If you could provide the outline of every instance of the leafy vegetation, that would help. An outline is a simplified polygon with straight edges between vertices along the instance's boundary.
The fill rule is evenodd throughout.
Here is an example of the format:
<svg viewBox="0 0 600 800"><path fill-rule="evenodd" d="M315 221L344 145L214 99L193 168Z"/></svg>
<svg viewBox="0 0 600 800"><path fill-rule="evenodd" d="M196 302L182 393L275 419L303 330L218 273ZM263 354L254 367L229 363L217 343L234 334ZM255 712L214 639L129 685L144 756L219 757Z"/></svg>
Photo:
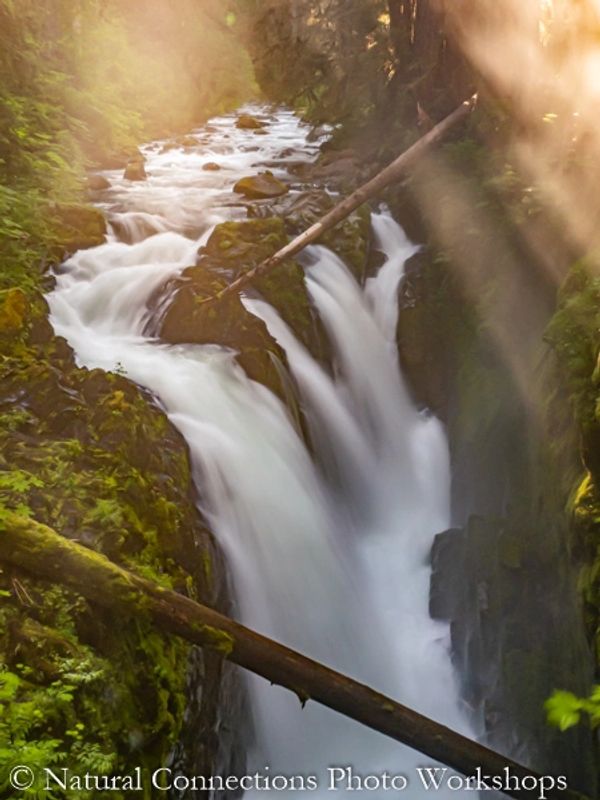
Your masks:
<svg viewBox="0 0 600 800"><path fill-rule="evenodd" d="M557 689L545 703L549 723L558 727L564 731L578 724L581 720L583 714L588 716L590 724L594 727L600 726L600 686L596 686L588 698L577 697L574 693Z"/></svg>
<svg viewBox="0 0 600 800"><path fill-rule="evenodd" d="M191 494L191 479L185 446L150 399L122 377L77 370L67 345L52 335L42 294L49 285L45 270L74 250L103 242L106 226L101 212L86 205L85 169L96 166L122 167L135 147L147 138L187 130L217 112L233 107L255 91L251 63L243 49L232 44L231 20L220 2L81 0L0 0L0 443L0 518L4 508L55 525L64 535L76 537L155 582L201 598L211 593L212 553L209 536L201 526ZM4 797L11 765L28 763L32 768L68 764L71 769L104 774L132 767L164 763L183 727L189 647L158 634L144 621L120 624L92 610L80 596L13 570L2 569L0 577L0 792ZM215 692L208 691L198 711L207 730L211 727ZM56 800L63 794L34 787L24 796ZM209 681L217 681L218 667L212 665Z"/></svg>

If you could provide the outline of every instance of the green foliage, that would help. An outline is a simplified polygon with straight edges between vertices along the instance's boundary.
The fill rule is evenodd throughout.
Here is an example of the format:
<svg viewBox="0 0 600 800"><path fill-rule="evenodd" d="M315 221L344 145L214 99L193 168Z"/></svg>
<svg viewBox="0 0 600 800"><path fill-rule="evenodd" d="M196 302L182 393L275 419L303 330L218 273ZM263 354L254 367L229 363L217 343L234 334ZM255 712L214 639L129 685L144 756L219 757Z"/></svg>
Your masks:
<svg viewBox="0 0 600 800"><path fill-rule="evenodd" d="M55 664L57 677L49 683L40 685L34 668L23 663L15 664L12 671L5 667L0 672L0 791L8 790L8 777L12 768L25 763L37 773L44 768L66 764L76 772L91 769L98 774L107 774L115 767L115 756L105 751L98 741L90 741L84 724L77 721L78 705L86 702L82 690L88 687L97 686L108 677L106 669L91 657L83 655L79 658L59 658ZM43 800L60 797L57 793L35 786L23 796ZM90 734L95 737L102 732L97 730ZM92 797L88 792L82 798Z"/></svg>
<svg viewBox="0 0 600 800"><path fill-rule="evenodd" d="M96 163L123 167L133 149L145 139L186 129L205 120L210 115L235 106L254 91L252 68L247 54L238 45L227 14L216 2L198 3L191 0L155 0L146 3L91 0L52 0L41 4L32 0L0 0L0 261L0 288L18 285L28 293L37 287L44 264L61 259L65 252L95 243L89 237L82 241L65 233L64 222L52 206L53 201L72 203L83 199L84 167Z"/></svg>
<svg viewBox="0 0 600 800"><path fill-rule="evenodd" d="M581 698L569 691L555 690L551 697L546 701L545 706L548 722L564 731L580 723L582 714L587 715L590 725L596 728L600 723L600 686L595 686L588 698Z"/></svg>
<svg viewBox="0 0 600 800"><path fill-rule="evenodd" d="M65 191L76 188L82 157L99 159L128 150L152 133L188 127L223 108L233 106L252 92L252 74L249 60L228 29L226 13L188 0L156 0L146 3L87 0L55 0L40 5L32 0L0 0L0 173L10 183L22 180L65 198Z"/></svg>

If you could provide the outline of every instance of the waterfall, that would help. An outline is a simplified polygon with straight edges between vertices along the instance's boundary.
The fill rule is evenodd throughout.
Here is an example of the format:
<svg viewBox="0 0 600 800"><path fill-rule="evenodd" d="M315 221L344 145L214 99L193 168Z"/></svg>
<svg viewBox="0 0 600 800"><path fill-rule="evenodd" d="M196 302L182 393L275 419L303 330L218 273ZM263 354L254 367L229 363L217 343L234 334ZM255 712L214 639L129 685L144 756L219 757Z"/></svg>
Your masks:
<svg viewBox="0 0 600 800"><path fill-rule="evenodd" d="M250 132L235 129L231 116L212 121L214 131L198 151L160 153L160 145L147 147L149 181L133 186L113 173L113 214L125 216L106 245L76 254L63 265L54 291L48 297L54 329L71 343L81 364L113 370L118 366L131 379L153 391L189 445L204 512L228 559L240 619L247 625L380 690L467 735L450 659L448 628L428 616L429 552L435 534L449 526L449 462L444 432L439 421L414 406L399 368L395 339L398 288L405 260L416 250L386 210L373 216L374 233L387 260L362 289L342 262L324 247L311 247L307 254L306 280L309 294L329 337L334 358L333 375L322 368L302 346L274 309L263 301L246 299L247 309L262 319L286 353L313 442L309 452L279 398L247 377L230 352L218 346L166 345L145 337L149 300L156 288L190 264L215 222L240 216L230 204L232 183L256 162L267 162L285 147L312 157L317 150L306 142L307 129L287 110L277 113L257 150ZM268 770L273 775L317 775L319 787L310 793L317 797L329 795L327 768L346 765L359 774L404 773L411 779L407 797L425 796L415 769L432 761L313 702L303 708L293 694L250 674L249 773ZM222 171L200 172L200 163L219 158ZM138 241L141 224L153 234ZM437 796L454 798L458 792L440 790ZM117 240L117 230L126 230L127 242Z"/></svg>

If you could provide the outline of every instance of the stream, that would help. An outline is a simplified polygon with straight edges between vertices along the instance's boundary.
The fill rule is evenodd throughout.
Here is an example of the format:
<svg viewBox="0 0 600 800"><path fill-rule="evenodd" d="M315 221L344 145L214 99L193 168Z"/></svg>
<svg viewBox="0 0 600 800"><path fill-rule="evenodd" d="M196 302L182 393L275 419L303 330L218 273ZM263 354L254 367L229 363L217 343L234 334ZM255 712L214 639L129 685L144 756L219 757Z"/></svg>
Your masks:
<svg viewBox="0 0 600 800"><path fill-rule="evenodd" d="M118 221L104 245L74 254L60 269L55 289L48 297L54 330L69 341L81 365L119 371L153 392L189 445L203 512L227 557L239 619L248 626L382 691L466 735L472 735L463 713L449 652L449 629L429 617L430 549L435 534L449 527L449 460L444 430L436 418L415 408L399 368L396 346L397 294L405 262L416 250L385 209L372 215L373 231L386 262L362 288L339 258L322 246L312 246L303 258L308 292L330 341L336 367L331 375L307 352L273 308L262 300L245 298L246 309L262 319L285 352L314 446L309 452L284 404L265 387L248 379L230 350L214 345L167 345L146 336L150 299L160 286L195 262L197 252L217 223L246 216L231 190L236 180L276 161L275 176L293 183L285 162L316 159L320 142L308 141L309 128L288 111L250 107L243 110L270 117L265 136L235 128L235 115L221 116L195 132L198 147L163 151L161 141L144 147L148 181L127 182L120 172L103 172L113 185L99 203ZM248 771L277 776L315 776L311 797L330 796L331 767L350 768L355 775L405 774L409 780L408 798L428 796L416 771L431 760L312 702L302 708L294 694L247 674L252 719L247 721ZM347 783L348 771L335 787L343 794L362 789L374 798L389 796L389 791ZM455 797L463 792L441 788L434 797ZM202 171L207 161L218 161L220 171ZM289 784L275 793L295 793ZM253 787L245 797L265 794Z"/></svg>

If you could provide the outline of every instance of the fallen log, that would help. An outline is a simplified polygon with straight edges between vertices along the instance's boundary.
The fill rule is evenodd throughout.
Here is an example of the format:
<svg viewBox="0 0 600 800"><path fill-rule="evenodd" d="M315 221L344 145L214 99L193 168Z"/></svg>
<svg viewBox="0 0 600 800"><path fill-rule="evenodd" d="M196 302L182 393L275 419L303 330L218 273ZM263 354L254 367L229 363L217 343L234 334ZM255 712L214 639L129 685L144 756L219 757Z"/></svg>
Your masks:
<svg viewBox="0 0 600 800"><path fill-rule="evenodd" d="M232 293L237 292L253 280L280 265L287 259L297 254L307 246L320 238L322 234L334 227L365 202L375 196L392 183L397 181L435 144L445 137L448 131L469 115L475 106L477 99L477 94L463 103L381 171L338 204L319 220L270 257L252 269L242 274L234 281L216 294L198 301L199 305L215 302Z"/></svg>
<svg viewBox="0 0 600 800"><path fill-rule="evenodd" d="M474 775L479 767L483 775L505 778L508 770L513 788L505 792L508 796L519 799L540 797L540 786L546 786L543 796L551 800L588 800L574 790L549 788L550 780L410 709L366 686L266 637L259 634L211 609L127 571L96 552L65 538L46 526L15 514L4 512L0 516L0 560L71 588L98 605L116 611L125 618L147 615L165 633L177 635L192 643L219 653L225 658L295 693L303 704L313 700L417 750L467 776ZM530 788L522 788L523 779L528 779ZM514 788L517 779L521 788Z"/></svg>

